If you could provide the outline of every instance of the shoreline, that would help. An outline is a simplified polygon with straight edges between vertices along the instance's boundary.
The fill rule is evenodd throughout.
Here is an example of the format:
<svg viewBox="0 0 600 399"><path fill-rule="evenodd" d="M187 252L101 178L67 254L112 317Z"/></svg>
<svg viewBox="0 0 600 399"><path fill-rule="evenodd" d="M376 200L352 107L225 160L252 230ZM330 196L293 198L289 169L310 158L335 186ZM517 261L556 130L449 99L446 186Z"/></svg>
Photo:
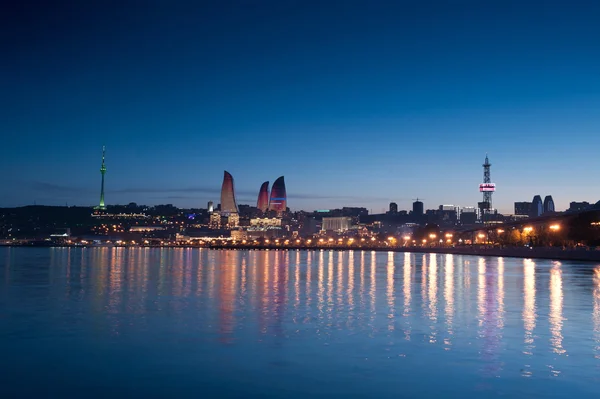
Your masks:
<svg viewBox="0 0 600 399"><path fill-rule="evenodd" d="M0 247L39 248L164 248L201 248L215 250L302 250L367 251L408 253L430 253L475 256L509 257L516 258L529 258L593 262L600 262L600 250L588 249L565 249L554 247L541 247L537 248L519 247L492 248L463 246L450 248L422 247L370 247L366 246L356 247L316 246L278 245L208 245L204 246L196 245L168 245L156 246L150 245L128 246L123 245L105 246L86 245L82 246L76 245L0 245Z"/></svg>

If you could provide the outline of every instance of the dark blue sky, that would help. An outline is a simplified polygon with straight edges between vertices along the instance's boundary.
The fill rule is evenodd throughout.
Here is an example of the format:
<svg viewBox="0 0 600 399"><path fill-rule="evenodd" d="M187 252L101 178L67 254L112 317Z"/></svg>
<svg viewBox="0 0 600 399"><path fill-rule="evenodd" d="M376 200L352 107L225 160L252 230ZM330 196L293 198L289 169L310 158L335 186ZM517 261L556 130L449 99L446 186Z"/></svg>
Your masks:
<svg viewBox="0 0 600 399"><path fill-rule="evenodd" d="M234 175L239 202L254 204L261 183L285 174L290 208L307 210L346 206L365 206L378 213L393 200L406 210L414 197L423 197L427 209L443 204L474 206L481 197L478 191L486 151L492 163L492 179L499 188L493 199L500 211L511 212L513 201L530 200L534 194L553 195L558 209L567 208L569 200L600 200L597 176L600 166L600 2L560 1L255 1L175 2L143 1L80 1L44 5L20 1L2 12L2 112L2 192L0 206L39 204L97 204L99 195L101 146L107 145L106 203L172 203L179 206L204 206L209 199L217 202L224 169Z"/></svg>

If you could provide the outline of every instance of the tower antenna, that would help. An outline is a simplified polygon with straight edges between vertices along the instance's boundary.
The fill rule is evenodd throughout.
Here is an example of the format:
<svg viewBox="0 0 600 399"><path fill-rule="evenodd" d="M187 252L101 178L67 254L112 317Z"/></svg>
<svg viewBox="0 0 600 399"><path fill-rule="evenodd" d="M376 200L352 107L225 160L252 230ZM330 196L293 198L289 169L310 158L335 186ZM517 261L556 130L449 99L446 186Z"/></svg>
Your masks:
<svg viewBox="0 0 600 399"><path fill-rule="evenodd" d="M490 173L491 164L489 160L487 152L484 164L482 165L484 170L483 177L483 183L479 185L480 191L483 195L483 200L479 204L482 219L485 223L485 216L489 214L492 210L492 195L495 190L495 184L491 182L491 178Z"/></svg>
<svg viewBox="0 0 600 399"><path fill-rule="evenodd" d="M104 197L104 191L105 175L106 171L105 162L105 146L103 146L102 151L102 162L100 171L101 173L101 185L100 202L98 208L98 209L102 210L106 209Z"/></svg>

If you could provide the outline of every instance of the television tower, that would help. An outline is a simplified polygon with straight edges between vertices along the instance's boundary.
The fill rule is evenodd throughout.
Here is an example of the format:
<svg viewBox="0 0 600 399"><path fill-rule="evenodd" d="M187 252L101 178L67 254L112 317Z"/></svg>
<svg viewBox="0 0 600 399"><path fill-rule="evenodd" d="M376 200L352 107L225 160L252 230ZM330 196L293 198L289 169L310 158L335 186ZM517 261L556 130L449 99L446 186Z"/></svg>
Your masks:
<svg viewBox="0 0 600 399"><path fill-rule="evenodd" d="M490 163L488 157L486 153L485 163L482 165L484 169L483 182L485 184L491 184L490 171L491 164ZM487 206L486 204L488 210L492 209L492 195L493 191L484 190L483 193L483 202L487 204Z"/></svg>
<svg viewBox="0 0 600 399"><path fill-rule="evenodd" d="M104 198L104 183L106 170L105 163L105 146L103 146L102 155L102 162L100 171L102 176L101 181L101 190L99 207L98 208L102 210L106 209Z"/></svg>
<svg viewBox="0 0 600 399"><path fill-rule="evenodd" d="M479 185L480 192L483 193L483 202L478 203L478 207L481 213L481 217L485 222L485 215L492 212L492 195L495 190L495 184L491 182L490 174L490 170L491 164L489 161L487 154L486 153L485 163L482 165L484 169L483 183Z"/></svg>

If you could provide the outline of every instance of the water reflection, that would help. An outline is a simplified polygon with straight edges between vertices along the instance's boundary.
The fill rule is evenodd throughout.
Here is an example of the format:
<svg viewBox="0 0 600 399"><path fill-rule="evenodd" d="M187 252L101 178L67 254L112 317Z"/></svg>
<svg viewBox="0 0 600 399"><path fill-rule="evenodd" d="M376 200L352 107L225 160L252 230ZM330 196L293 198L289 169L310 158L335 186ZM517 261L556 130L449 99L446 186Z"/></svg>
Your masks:
<svg viewBox="0 0 600 399"><path fill-rule="evenodd" d="M388 308L388 317L387 315L389 321L388 326L388 330L393 331L394 329L395 302L394 283L394 252L388 252L388 260L386 269L387 273L387 286L386 293Z"/></svg>
<svg viewBox="0 0 600 399"><path fill-rule="evenodd" d="M444 342L448 350L451 345L451 337L453 334L454 305L454 256L449 254L445 256L444 281L444 290L445 312L447 331L448 336L446 338Z"/></svg>
<svg viewBox="0 0 600 399"><path fill-rule="evenodd" d="M536 326L536 306L535 263L529 259L525 259L523 262L523 270L524 290L523 295L524 299L524 303L522 315L523 320L525 337L524 336L525 349L523 353L529 356L533 355L534 343L534 330Z"/></svg>
<svg viewBox="0 0 600 399"><path fill-rule="evenodd" d="M593 279L594 283L593 294L593 309L592 316L594 336L595 345L594 348L594 355L596 359L600 359L600 265L594 269L594 275Z"/></svg>
<svg viewBox="0 0 600 399"><path fill-rule="evenodd" d="M405 325L404 329L405 339L410 341L411 330L409 317L411 313L411 278L412 280L411 271L411 254L405 252L404 256L403 275L403 291L404 301L403 316L405 320Z"/></svg>
<svg viewBox="0 0 600 399"><path fill-rule="evenodd" d="M563 354L567 351L563 347L563 338L562 334L563 324L563 318L562 314L563 308L562 272L560 262L554 262L554 264L550 271L550 310L549 319L551 335L552 335L550 342L554 352L558 354Z"/></svg>
<svg viewBox="0 0 600 399"><path fill-rule="evenodd" d="M301 340L319 343L310 356L339 346L356 356L391 359L410 354L433 363L456 355L456 362L446 366L450 368L464 360L465 369L475 364L478 377L502 377L518 374L530 378L552 375L572 374L569 361L576 358L579 365L597 370L600 365L600 267L540 260L366 251L217 251L186 249L150 249L100 248L96 249L54 249L48 252L47 267L35 272L15 266L14 249L8 249L0 258L1 300L11 305L22 301L44 292L45 306L60 304L61 312L73 310L82 321L115 339L141 329L162 331L161 340L184 334L191 341L226 347L234 344L251 351L250 343L257 346L275 342L288 350ZM17 285L28 279L36 280L29 292ZM390 359L389 368L399 366Z"/></svg>

